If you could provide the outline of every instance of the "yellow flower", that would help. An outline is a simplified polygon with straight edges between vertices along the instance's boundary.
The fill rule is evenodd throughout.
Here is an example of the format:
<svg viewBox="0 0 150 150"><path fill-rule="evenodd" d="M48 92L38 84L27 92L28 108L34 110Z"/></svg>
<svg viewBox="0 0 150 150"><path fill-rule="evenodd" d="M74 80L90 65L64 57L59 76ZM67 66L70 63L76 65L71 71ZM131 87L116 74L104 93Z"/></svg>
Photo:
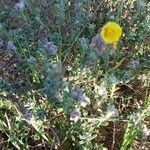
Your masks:
<svg viewBox="0 0 150 150"><path fill-rule="evenodd" d="M107 43L112 43L117 42L120 38L122 34L122 29L119 24L118 24L114 22L108 22L102 27L101 34L100 32L102 39L103 37L104 42Z"/></svg>
<svg viewBox="0 0 150 150"><path fill-rule="evenodd" d="M117 49L117 42L113 42L112 44L112 48Z"/></svg>

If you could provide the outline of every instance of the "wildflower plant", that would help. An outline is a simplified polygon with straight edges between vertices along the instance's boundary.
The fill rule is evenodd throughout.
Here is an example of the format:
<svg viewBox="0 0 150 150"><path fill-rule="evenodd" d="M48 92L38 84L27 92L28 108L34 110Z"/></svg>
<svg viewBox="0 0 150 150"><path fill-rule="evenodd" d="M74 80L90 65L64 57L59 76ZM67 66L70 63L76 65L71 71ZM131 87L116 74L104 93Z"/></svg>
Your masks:
<svg viewBox="0 0 150 150"><path fill-rule="evenodd" d="M9 1L9 3L2 1L0 8L0 98L0 149L86 149L119 149L123 150L132 149L137 149L136 144L146 149L149 138L149 105L150 105L149 92L149 15L148 17L150 5L148 1L118 1L94 0L77 0L73 1L63 0L21 0L19 1Z"/></svg>
<svg viewBox="0 0 150 150"><path fill-rule="evenodd" d="M58 62L58 63L50 65L47 69L47 76L45 81L45 85L43 89L41 90L51 98L49 99L59 99L60 94L61 96L60 92L61 94L61 89L64 88L65 84L64 86L64 82L62 76L62 67L60 62Z"/></svg>

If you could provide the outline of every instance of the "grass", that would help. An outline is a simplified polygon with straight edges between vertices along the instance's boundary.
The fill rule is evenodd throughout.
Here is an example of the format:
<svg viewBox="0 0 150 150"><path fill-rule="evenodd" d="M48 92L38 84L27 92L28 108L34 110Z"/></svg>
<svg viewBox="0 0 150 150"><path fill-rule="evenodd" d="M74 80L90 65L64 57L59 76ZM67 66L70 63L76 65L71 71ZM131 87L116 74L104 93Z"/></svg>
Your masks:
<svg viewBox="0 0 150 150"><path fill-rule="evenodd" d="M150 4L147 0L133 1L106 0L98 1L86 0L80 1L60 0L31 0L25 0L21 1L15 0L2 0L0 8L0 108L0 149L59 149L63 150L86 149L91 150L108 149L115 150L142 149L146 150L149 149L149 129L150 125L149 116L150 103L149 88L150 83L149 79L150 75L149 70L149 50L150 46L149 39L150 34L149 30L150 26L149 9ZM117 45L117 49L113 49L111 44L107 44L100 39L100 29L109 21L113 21L119 23L123 30L123 34Z"/></svg>

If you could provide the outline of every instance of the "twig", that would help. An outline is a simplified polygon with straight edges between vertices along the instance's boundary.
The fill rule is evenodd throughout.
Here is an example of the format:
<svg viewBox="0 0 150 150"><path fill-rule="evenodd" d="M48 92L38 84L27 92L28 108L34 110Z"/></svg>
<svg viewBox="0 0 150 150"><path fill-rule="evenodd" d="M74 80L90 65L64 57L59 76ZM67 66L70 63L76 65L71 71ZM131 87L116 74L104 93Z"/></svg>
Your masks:
<svg viewBox="0 0 150 150"><path fill-rule="evenodd" d="M43 147L43 142L42 144L38 144L33 146L28 146L33 149L34 148L39 147Z"/></svg>
<svg viewBox="0 0 150 150"><path fill-rule="evenodd" d="M8 128L11 132L11 125L8 117L6 113L5 112L6 121L7 121Z"/></svg>
<svg viewBox="0 0 150 150"><path fill-rule="evenodd" d="M60 141L59 138L55 132L51 127L50 129L53 133L57 140L58 144L59 145L60 145Z"/></svg>
<svg viewBox="0 0 150 150"><path fill-rule="evenodd" d="M45 149L46 150L47 150L46 145L44 140L42 138L42 143Z"/></svg>
<svg viewBox="0 0 150 150"><path fill-rule="evenodd" d="M116 129L116 123L114 121L113 126L113 138L111 150L114 150L115 141Z"/></svg>

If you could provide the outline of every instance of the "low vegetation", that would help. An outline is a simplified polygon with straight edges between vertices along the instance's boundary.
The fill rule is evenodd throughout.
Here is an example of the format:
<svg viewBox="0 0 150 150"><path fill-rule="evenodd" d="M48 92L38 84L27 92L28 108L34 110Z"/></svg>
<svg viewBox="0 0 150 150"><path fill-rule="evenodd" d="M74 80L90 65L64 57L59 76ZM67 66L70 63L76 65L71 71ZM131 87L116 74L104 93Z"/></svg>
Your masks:
<svg viewBox="0 0 150 150"><path fill-rule="evenodd" d="M22 150L31 149L36 150L47 149L56 150L121 150L148 150L150 143L149 137L150 129L150 97L149 93L150 89L150 50L150 4L148 0L48 0L1 0L0 5L0 150L15 149Z"/></svg>

